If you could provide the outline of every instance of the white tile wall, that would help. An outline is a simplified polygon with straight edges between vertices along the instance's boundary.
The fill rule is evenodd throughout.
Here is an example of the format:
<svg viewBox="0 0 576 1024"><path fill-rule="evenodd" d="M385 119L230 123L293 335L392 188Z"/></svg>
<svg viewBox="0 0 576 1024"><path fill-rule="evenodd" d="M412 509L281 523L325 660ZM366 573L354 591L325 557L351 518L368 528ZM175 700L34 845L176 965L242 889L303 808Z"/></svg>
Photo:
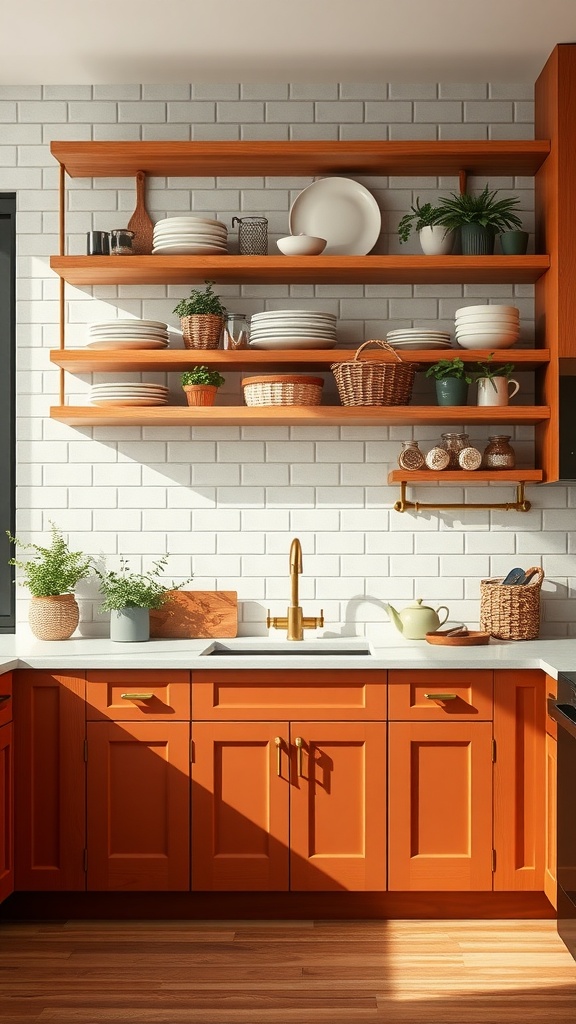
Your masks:
<svg viewBox="0 0 576 1024"><path fill-rule="evenodd" d="M0 190L18 191L18 532L22 539L43 539L51 519L69 533L71 545L105 556L114 565L123 552L136 570L168 551L172 577L183 580L193 570L195 588L237 588L242 604L242 632L263 634L266 608L281 614L288 600L288 551L292 536L299 535L305 552L301 592L308 615L324 607L329 632L380 634L385 620L384 601L417 597L450 604L452 618L477 623L480 577L540 562L546 571L544 634L576 635L571 597L576 583L575 523L576 490L559 485L530 491L535 508L526 515L478 510L401 515L391 510L397 492L385 482L403 437L414 435L430 445L437 437L436 428L177 428L73 429L47 419L48 407L57 400L58 373L49 365L48 350L57 345L58 289L47 258L57 251L57 167L48 150L51 139L334 139L523 138L532 136L532 87L528 84L292 84L261 85L19 86L0 88ZM525 344L532 340L533 300L530 286L319 286L230 286L217 288L229 308L250 314L266 308L313 306L338 313L340 343L351 346L405 324L451 326L454 309L465 302L512 301L522 309ZM149 181L148 208L154 220L175 211L198 210L230 222L235 213L263 213L269 218L270 244L287 232L290 204L309 179L157 179ZM161 318L178 327L172 308L187 288L127 287L67 288L67 345L84 345L87 321L126 315ZM124 226L135 204L134 188L125 180L68 180L68 252L84 253L86 231ZM383 230L376 252L419 251L415 238L401 250L395 233L398 220L418 194L425 201L457 189L457 180L363 177L382 210ZM422 488L420 500L509 500L509 489L494 487ZM98 636L108 629L93 584L81 583L82 633ZM522 218L533 227L532 179L498 178L490 185L521 197ZM91 378L67 376L68 401L85 401ZM520 461L531 463L531 431L518 427L514 439ZM238 403L239 383L229 377L221 401ZM27 616L27 592L19 591L18 621ZM182 400L177 377L169 381L176 400ZM474 428L470 433L481 443L486 432Z"/></svg>

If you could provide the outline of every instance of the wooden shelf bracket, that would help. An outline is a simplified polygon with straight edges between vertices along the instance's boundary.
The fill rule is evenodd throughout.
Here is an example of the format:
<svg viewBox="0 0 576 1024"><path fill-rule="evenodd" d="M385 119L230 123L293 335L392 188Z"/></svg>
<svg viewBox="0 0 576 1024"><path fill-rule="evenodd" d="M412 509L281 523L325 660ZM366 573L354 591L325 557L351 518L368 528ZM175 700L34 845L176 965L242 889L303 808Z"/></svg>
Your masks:
<svg viewBox="0 0 576 1024"><path fill-rule="evenodd" d="M394 503L394 510L398 512L457 509L488 509L527 512L531 509L531 502L525 498L525 482L519 482L516 487L516 501L501 503L436 503L412 502L407 497L407 481L400 481L400 499Z"/></svg>

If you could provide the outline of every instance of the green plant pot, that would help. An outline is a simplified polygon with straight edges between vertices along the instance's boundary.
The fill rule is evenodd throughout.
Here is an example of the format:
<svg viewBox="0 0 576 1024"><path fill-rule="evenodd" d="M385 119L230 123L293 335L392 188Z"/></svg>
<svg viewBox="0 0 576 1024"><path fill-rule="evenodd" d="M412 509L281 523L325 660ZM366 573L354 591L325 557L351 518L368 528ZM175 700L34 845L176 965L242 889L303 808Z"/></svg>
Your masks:
<svg viewBox="0 0 576 1024"><path fill-rule="evenodd" d="M111 611L110 624L110 639L119 642L137 642L148 641L150 636L149 613L149 608L126 608Z"/></svg>
<svg viewBox="0 0 576 1024"><path fill-rule="evenodd" d="M522 255L526 254L529 240L529 233L522 230L512 230L503 232L499 235L502 252L506 255Z"/></svg>
<svg viewBox="0 0 576 1024"><path fill-rule="evenodd" d="M461 249L463 255L491 255L494 251L494 246L495 236L492 230L479 224L471 223L469 224L462 224L460 229Z"/></svg>
<svg viewBox="0 0 576 1024"><path fill-rule="evenodd" d="M435 381L436 393L438 405L447 406L462 406L467 404L468 389L468 385L465 380L458 378L448 378Z"/></svg>

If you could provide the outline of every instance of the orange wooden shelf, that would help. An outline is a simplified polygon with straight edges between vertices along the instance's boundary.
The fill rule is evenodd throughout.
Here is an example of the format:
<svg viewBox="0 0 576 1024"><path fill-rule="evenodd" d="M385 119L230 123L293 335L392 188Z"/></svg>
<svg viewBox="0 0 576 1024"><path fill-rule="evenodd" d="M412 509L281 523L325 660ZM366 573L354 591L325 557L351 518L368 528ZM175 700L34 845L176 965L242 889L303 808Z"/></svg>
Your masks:
<svg viewBox="0 0 576 1024"><path fill-rule="evenodd" d="M392 470L388 475L388 483L391 484L404 482L409 483L436 483L503 482L531 482L535 483L542 482L544 475L542 470L532 469L516 468L512 470L488 471L483 470L471 471L459 470L441 471L423 470L410 472L403 470Z"/></svg>

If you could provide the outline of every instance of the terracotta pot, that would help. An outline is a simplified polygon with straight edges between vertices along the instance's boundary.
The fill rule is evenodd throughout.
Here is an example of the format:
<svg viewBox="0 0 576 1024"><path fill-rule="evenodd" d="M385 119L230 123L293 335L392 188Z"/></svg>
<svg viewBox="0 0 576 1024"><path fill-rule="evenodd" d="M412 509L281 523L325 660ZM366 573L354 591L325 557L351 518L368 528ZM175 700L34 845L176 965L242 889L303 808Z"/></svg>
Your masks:
<svg viewBox="0 0 576 1024"><path fill-rule="evenodd" d="M66 640L74 633L79 621L79 608L73 593L60 595L41 597L31 597L29 609L29 623L34 636L42 640Z"/></svg>
<svg viewBox="0 0 576 1024"><path fill-rule="evenodd" d="M217 387L213 385L184 385L183 388L186 394L187 400L189 406L210 406L214 405L217 391Z"/></svg>

